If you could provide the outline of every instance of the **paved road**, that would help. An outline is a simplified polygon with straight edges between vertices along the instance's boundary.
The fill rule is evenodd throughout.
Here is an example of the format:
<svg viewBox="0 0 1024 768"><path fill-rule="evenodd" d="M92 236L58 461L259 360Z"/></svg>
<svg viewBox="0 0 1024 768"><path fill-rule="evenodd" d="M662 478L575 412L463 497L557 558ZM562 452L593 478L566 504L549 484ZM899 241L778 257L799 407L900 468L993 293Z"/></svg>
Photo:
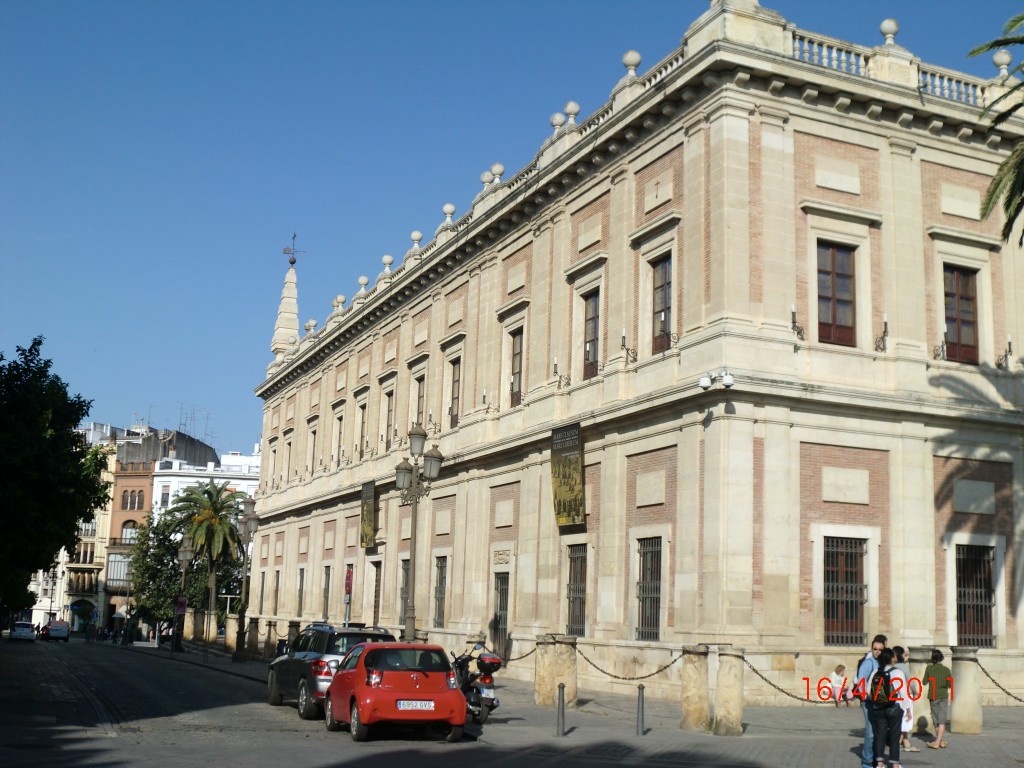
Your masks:
<svg viewBox="0 0 1024 768"><path fill-rule="evenodd" d="M142 645L127 647L85 643L76 637L68 644L0 643L0 767L31 766L218 766L347 766L380 768L409 763L419 768L450 768L454 759L490 766L580 766L633 765L750 768L785 766L857 766L861 720L859 710L810 705L746 710L744 736L728 738L679 731L677 703L646 699L644 736L636 736L636 697L581 692L581 707L566 713L566 736L555 736L555 712L534 706L529 684L508 680L498 690L503 702L484 728L468 727L465 741L451 746L433 737L409 731L382 732L368 744L353 744L346 732L328 733L321 722L300 721L293 706L271 707L265 703L265 663L236 664L212 653L205 665L201 654L176 654ZM985 710L986 732L979 736L951 735L949 748L904 755L905 767L974 765L1007 768L1024 766L1024 708L992 708Z"/></svg>

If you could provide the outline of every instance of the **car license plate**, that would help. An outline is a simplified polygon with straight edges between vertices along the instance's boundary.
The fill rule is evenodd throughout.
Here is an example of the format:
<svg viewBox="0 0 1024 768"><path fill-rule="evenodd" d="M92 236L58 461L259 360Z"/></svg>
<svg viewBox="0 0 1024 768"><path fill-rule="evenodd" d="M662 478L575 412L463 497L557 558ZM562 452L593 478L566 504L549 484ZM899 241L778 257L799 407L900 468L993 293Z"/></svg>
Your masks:
<svg viewBox="0 0 1024 768"><path fill-rule="evenodd" d="M485 699L494 699L494 690L491 688L481 688L480 691L481 697Z"/></svg>
<svg viewBox="0 0 1024 768"><path fill-rule="evenodd" d="M427 701L421 700L399 700L396 707L400 710L434 710L434 701L432 700Z"/></svg>

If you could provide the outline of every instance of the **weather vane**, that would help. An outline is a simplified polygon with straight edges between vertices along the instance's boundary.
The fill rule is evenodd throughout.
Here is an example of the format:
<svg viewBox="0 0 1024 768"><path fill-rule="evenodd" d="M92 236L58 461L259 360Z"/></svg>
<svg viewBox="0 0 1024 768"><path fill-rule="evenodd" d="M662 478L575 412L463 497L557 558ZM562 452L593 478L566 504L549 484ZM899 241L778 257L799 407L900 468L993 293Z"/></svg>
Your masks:
<svg viewBox="0 0 1024 768"><path fill-rule="evenodd" d="M293 232L292 239L292 245L289 247L287 246L283 248L283 253L289 256L289 264L293 266L296 262L296 253L304 253L305 251L296 250L295 243L297 236L295 232Z"/></svg>

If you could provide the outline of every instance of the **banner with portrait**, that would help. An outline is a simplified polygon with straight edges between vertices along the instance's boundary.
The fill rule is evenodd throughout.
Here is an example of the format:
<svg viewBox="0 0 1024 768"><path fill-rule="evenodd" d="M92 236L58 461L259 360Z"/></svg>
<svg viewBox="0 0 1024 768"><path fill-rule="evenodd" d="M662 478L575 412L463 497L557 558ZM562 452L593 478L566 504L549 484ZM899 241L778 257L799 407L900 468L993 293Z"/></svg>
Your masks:
<svg viewBox="0 0 1024 768"><path fill-rule="evenodd" d="M371 481L362 484L360 526L360 547L365 549L374 547L376 543L376 534L378 527L378 512L375 483Z"/></svg>
<svg viewBox="0 0 1024 768"><path fill-rule="evenodd" d="M576 423L553 430L552 434L550 468L553 503L557 526L582 525L585 521L585 507L583 477L583 450L580 424Z"/></svg>

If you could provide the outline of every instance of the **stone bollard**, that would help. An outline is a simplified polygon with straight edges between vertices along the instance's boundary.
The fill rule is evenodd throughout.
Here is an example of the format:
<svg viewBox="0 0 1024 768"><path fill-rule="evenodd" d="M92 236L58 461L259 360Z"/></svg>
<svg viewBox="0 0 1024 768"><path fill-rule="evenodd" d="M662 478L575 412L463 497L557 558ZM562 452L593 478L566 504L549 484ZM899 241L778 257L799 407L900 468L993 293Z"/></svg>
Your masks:
<svg viewBox="0 0 1024 768"><path fill-rule="evenodd" d="M742 648L729 647L720 647L714 713L713 731L715 735L738 736L743 734L743 704L744 698L743 675L744 664Z"/></svg>
<svg viewBox="0 0 1024 768"><path fill-rule="evenodd" d="M182 637L183 640L195 640L195 627L196 623L195 616L195 609L191 608L187 608L185 613L183 626Z"/></svg>
<svg viewBox="0 0 1024 768"><path fill-rule="evenodd" d="M564 705L572 707L576 706L578 692L577 683L576 637L556 634L537 635L534 694L536 705L555 707L558 701L559 683L564 683Z"/></svg>
<svg viewBox="0 0 1024 768"><path fill-rule="evenodd" d="M266 637L264 645L264 650L263 657L272 659L276 657L277 631L277 621L272 619L266 619Z"/></svg>
<svg viewBox="0 0 1024 768"><path fill-rule="evenodd" d="M224 638L226 650L231 651L236 650L238 625L238 616L232 614L227 616L225 624L225 636Z"/></svg>
<svg viewBox="0 0 1024 768"><path fill-rule="evenodd" d="M952 682L950 690L950 710L951 732L956 733L977 734L982 732L983 718L981 703L981 675L977 658L977 648L952 647Z"/></svg>
<svg viewBox="0 0 1024 768"><path fill-rule="evenodd" d="M923 678L924 671L930 660L932 647L912 647L907 649L911 657L909 662L911 678L920 681L921 685L918 698L913 703L913 719L912 733L924 734L926 733L934 735L935 731L931 721L927 685Z"/></svg>
<svg viewBox="0 0 1024 768"><path fill-rule="evenodd" d="M707 731L710 723L710 698L708 684L708 646L704 645L683 647L681 691L681 729L693 731Z"/></svg>
<svg viewBox="0 0 1024 768"><path fill-rule="evenodd" d="M289 620L288 625L288 645L289 647L293 646L300 630L300 624L299 620Z"/></svg>
<svg viewBox="0 0 1024 768"><path fill-rule="evenodd" d="M258 652L259 632L258 625L259 619L254 617L248 619L248 628L245 641L248 655L252 657L256 656Z"/></svg>

